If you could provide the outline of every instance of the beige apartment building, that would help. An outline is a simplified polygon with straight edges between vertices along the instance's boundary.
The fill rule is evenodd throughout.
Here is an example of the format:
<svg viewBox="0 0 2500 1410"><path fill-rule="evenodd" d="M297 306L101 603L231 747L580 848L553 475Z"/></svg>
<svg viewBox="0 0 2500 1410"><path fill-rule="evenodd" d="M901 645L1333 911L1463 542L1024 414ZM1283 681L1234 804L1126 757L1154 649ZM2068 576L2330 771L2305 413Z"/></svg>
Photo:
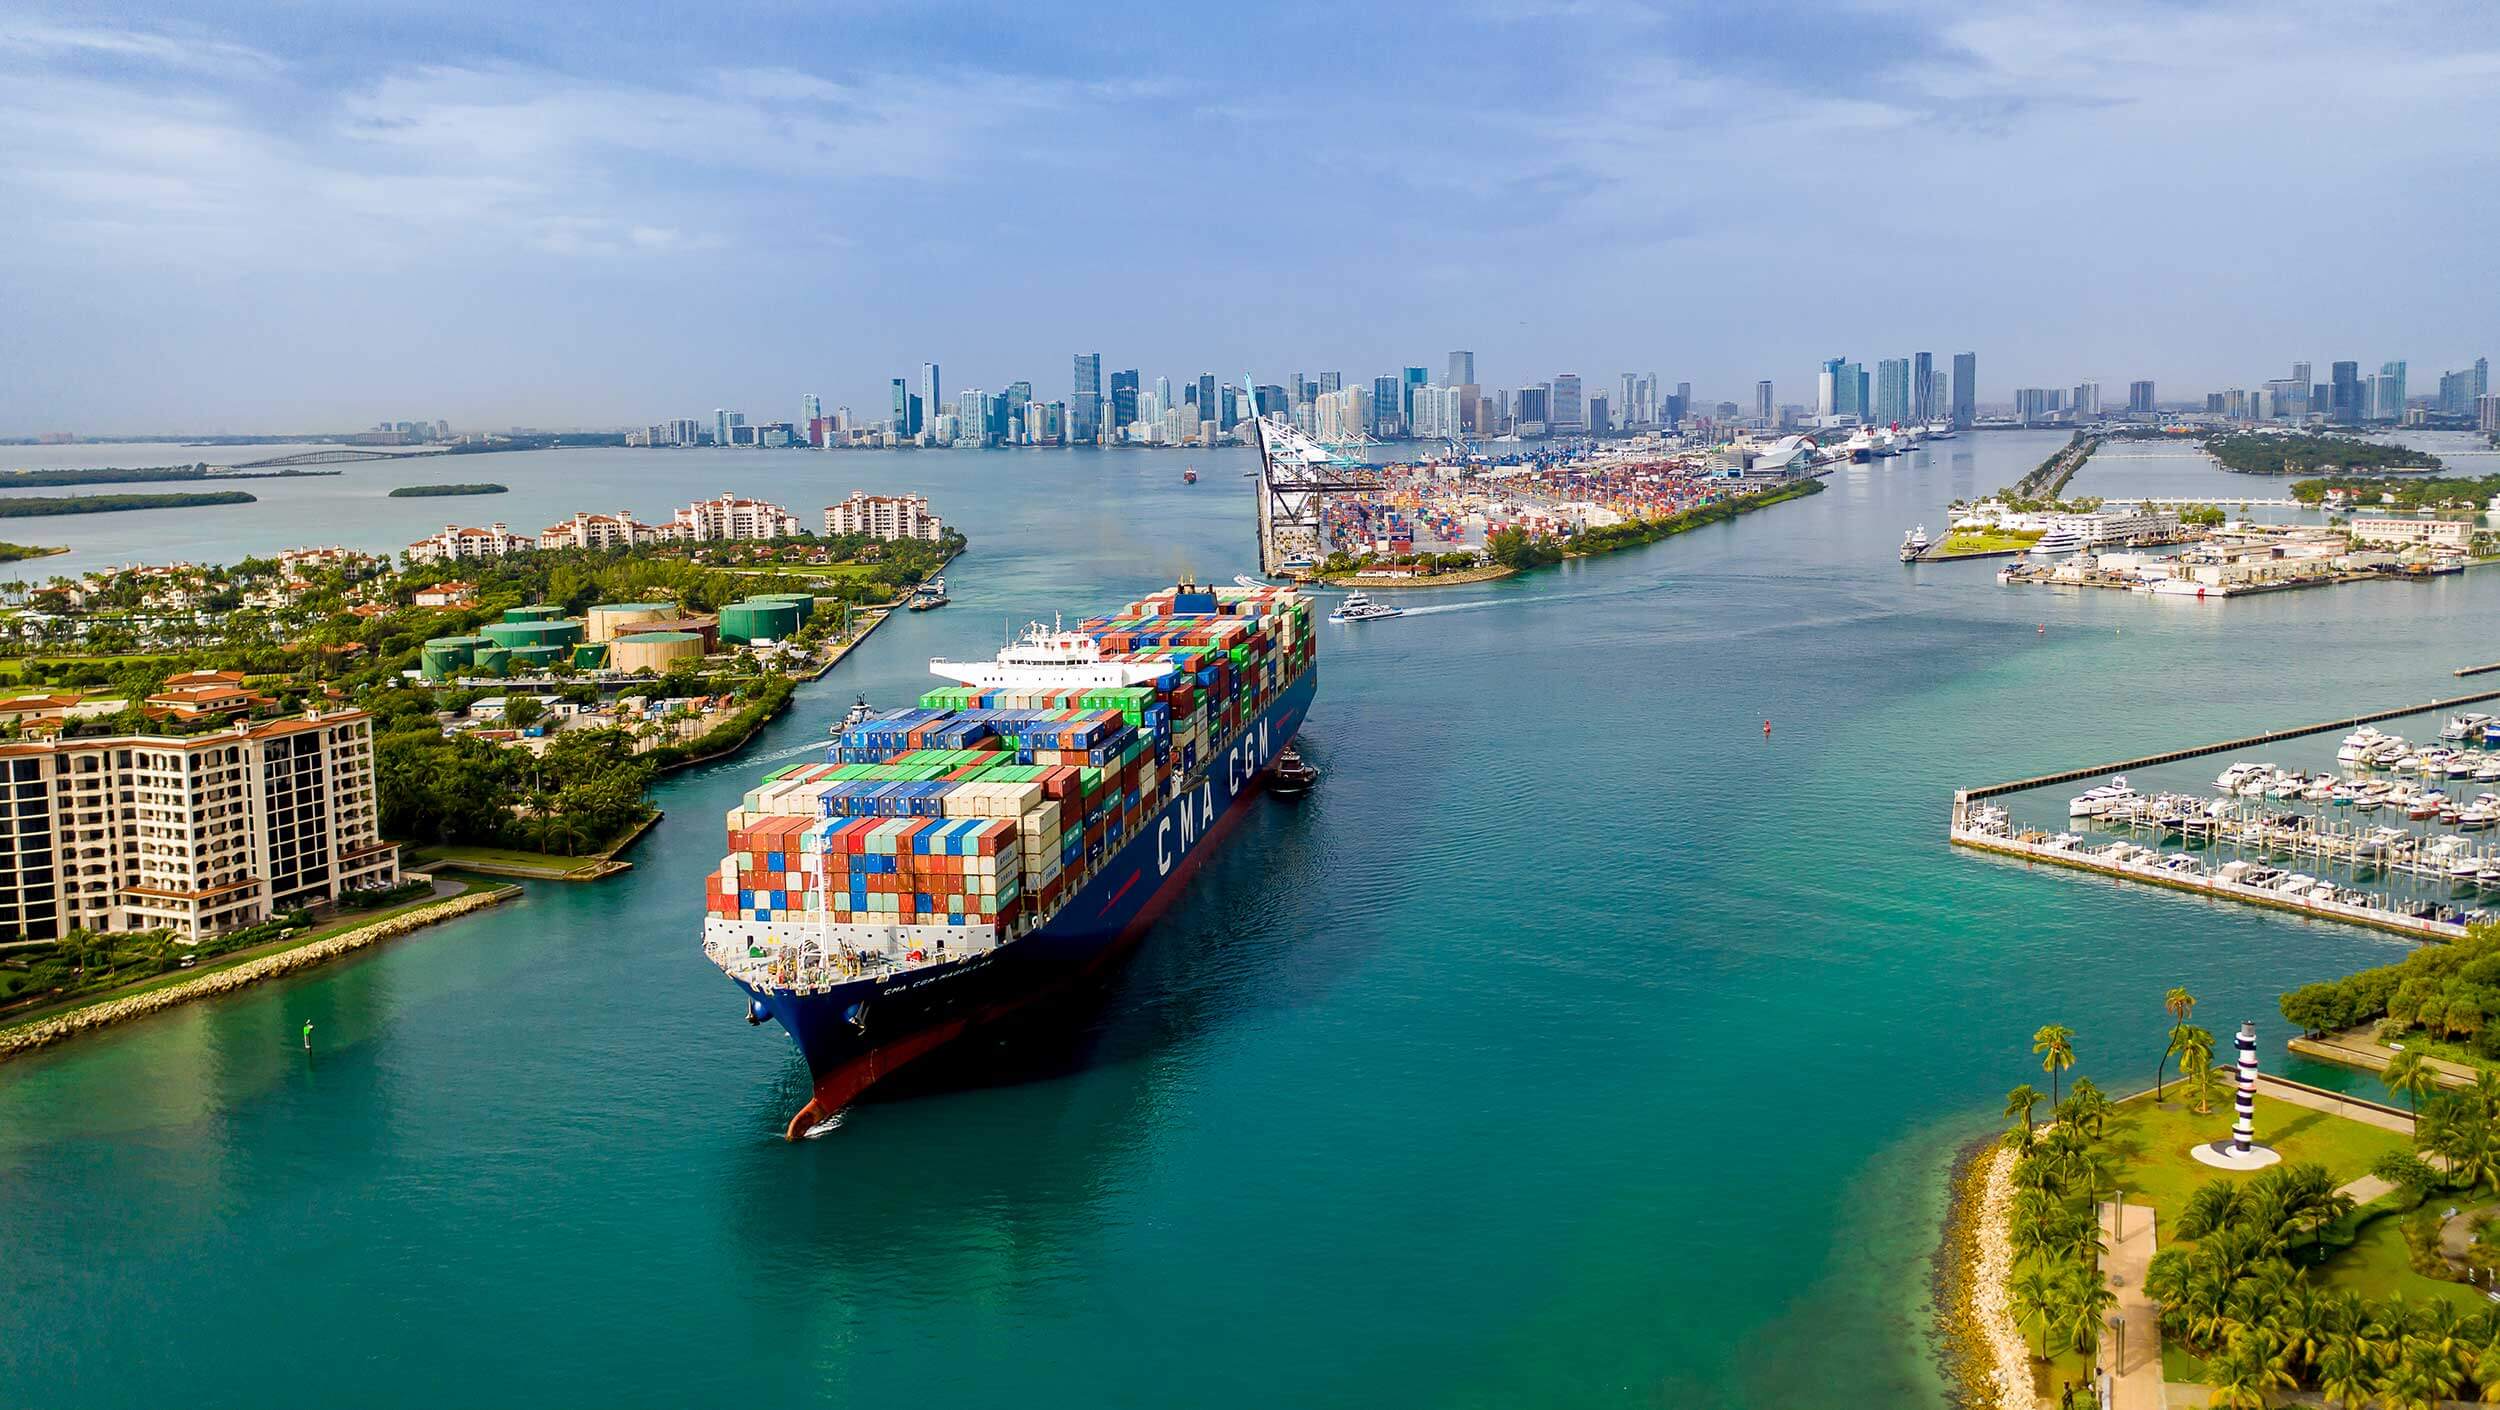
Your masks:
<svg viewBox="0 0 2500 1410"><path fill-rule="evenodd" d="M85 738L0 744L0 938L59 938L74 929L121 932L167 929L192 939L217 934L355 889L394 885L401 879L396 846L380 840L371 717L357 709L254 722L200 735Z"/></svg>
<svg viewBox="0 0 2500 1410"><path fill-rule="evenodd" d="M926 496L913 495L880 496L854 491L845 501L827 507L823 515L828 535L863 534L886 542L909 537L935 541L943 535L943 522L929 511Z"/></svg>

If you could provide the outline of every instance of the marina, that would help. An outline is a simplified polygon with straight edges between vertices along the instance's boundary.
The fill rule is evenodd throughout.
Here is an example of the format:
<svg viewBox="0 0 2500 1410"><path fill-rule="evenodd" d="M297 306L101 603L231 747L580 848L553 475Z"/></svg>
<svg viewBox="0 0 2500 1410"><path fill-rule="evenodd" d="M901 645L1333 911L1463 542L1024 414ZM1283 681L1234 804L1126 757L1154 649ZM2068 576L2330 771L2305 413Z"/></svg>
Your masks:
<svg viewBox="0 0 2500 1410"><path fill-rule="evenodd" d="M2488 832L2500 824L2500 719L2464 707L2500 699L2494 692L2388 710L1956 792L1949 829L1953 845L2429 939L2455 939L2500 905L2500 848ZM2268 760L2236 759L2200 787L2183 771L2195 761L2277 745L2307 743L2311 752L2337 731L2345 732L2321 767L2282 767ZM2417 743L2377 725L2418 719ZM2087 780L2095 785L2056 804L2052 789Z"/></svg>

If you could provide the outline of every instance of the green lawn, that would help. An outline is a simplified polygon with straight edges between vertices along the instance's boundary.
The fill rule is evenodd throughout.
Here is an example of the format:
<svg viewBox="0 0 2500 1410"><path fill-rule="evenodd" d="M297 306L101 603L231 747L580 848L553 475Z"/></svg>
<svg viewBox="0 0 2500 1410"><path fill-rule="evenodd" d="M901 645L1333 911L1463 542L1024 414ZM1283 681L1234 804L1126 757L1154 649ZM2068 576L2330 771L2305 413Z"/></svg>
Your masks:
<svg viewBox="0 0 2500 1410"><path fill-rule="evenodd" d="M2312 1277L2327 1288L2350 1288L2374 1298L2400 1292L2411 1300L2445 1299L2468 1309L2482 1304L2481 1294L2468 1285L2423 1276L2412 1268L2401 1226L2412 1210L2399 1210L2380 1215L2363 1224L2354 1245L2333 1255ZM2466 1207L2463 1195L2435 1194L2426 1204L2441 1211L2451 1206Z"/></svg>
<svg viewBox="0 0 2500 1410"><path fill-rule="evenodd" d="M601 866L606 859L596 856L570 857L512 849L455 845L411 846L406 865L423 869L433 866L489 865L535 870L555 875L571 875Z"/></svg>
<svg viewBox="0 0 2500 1410"><path fill-rule="evenodd" d="M2228 1101L2216 1101L2210 1114L2198 1116L2186 1102L2173 1099L2156 1106L2148 1095L2120 1103L2111 1116L2106 1142L2119 1167L2118 1182L2132 1204L2152 1204L2165 1230L2194 1190L2209 1180L2245 1178L2196 1162L2191 1147L2227 1137L2233 1119ZM2260 1099L2257 1109L2257 1140L2281 1152L2286 1161L2323 1163L2341 1184L2362 1176L2382 1154L2412 1149L2410 1138L2398 1133L2323 1112Z"/></svg>
<svg viewBox="0 0 2500 1410"><path fill-rule="evenodd" d="M2030 548L2044 535L2039 531L2002 532L1979 530L1957 530L1952 532L1930 553L1929 557L1945 557L1978 553L2004 552Z"/></svg>

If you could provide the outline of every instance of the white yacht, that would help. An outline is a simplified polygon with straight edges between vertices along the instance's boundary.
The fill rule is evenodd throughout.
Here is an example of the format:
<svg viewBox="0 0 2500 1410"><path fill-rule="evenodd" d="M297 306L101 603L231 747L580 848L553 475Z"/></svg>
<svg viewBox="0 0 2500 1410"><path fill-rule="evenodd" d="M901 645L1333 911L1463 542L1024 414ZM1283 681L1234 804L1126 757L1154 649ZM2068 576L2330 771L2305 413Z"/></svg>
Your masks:
<svg viewBox="0 0 2500 1410"><path fill-rule="evenodd" d="M2070 818L2093 818L2101 816L2114 808L2134 803L2140 796L2127 782L2123 776L2118 776L2106 785L2096 787L2070 800Z"/></svg>
<svg viewBox="0 0 2500 1410"><path fill-rule="evenodd" d="M1330 622L1347 623L1400 616L1404 610L1372 599L1360 592L1351 592L1329 616Z"/></svg>
<svg viewBox="0 0 2500 1410"><path fill-rule="evenodd" d="M2492 716L2476 713L2464 713L2449 719L2438 733L2440 738L2450 742L2479 741L2483 738L2485 728L2493 722Z"/></svg>
<svg viewBox="0 0 2500 1410"><path fill-rule="evenodd" d="M2082 534L2071 525L2061 523L2050 528L2026 552L2031 555L2046 556L2079 551L2083 546Z"/></svg>
<svg viewBox="0 0 2500 1410"><path fill-rule="evenodd" d="M1905 562L1914 561L1923 556L1933 546L1923 523L1906 533L1900 553L1901 560Z"/></svg>
<svg viewBox="0 0 2500 1410"><path fill-rule="evenodd" d="M1927 439L1934 440L1952 439L1958 434L1953 422L1949 419L1937 419L1927 423L1924 433Z"/></svg>

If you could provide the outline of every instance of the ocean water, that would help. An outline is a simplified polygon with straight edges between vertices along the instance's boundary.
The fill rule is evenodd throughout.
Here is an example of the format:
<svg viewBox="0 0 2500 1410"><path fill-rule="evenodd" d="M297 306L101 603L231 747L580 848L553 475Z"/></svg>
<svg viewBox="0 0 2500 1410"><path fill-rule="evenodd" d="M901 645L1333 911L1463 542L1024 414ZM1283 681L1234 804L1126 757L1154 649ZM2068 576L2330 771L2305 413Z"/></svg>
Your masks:
<svg viewBox="0 0 2500 1410"><path fill-rule="evenodd" d="M0 1404L849 1404L1109 1406L1935 1406L1943 1396L1926 1344L1927 1267L1952 1148L1992 1126L2003 1089L2039 1077L2027 1035L2052 1019L2076 1028L2083 1072L2118 1091L2151 1081L2171 984L2195 990L2213 1028L2255 1018L2277 1067L2280 989L2402 954L2395 939L1950 852L1942 840L1952 788L2455 692L2452 666L2490 658L2500 573L2202 604L1997 587L1991 563L1901 566L1894 547L1949 499L2012 482L2063 437L1989 432L1834 477L1825 493L1627 553L1432 598L1405 619L1324 629L1307 750L1326 775L1308 800L1259 806L1128 965L1053 1022L978 1040L803 1144L778 1139L805 1075L777 1029L755 1029L695 945L701 875L718 861L722 810L771 762L810 756L855 693L892 705L922 690L930 656L985 651L1029 616L1089 612L1188 570L1222 581L1254 561L1239 454L757 455L590 452L458 461L459 476L514 484L493 515L519 525L612 503L646 513L727 488L808 509L851 488L922 488L973 537L947 610L894 620L741 758L664 782L666 818L611 883L531 886L525 900L323 969L0 1067ZM317 510L317 492L285 529L200 525L193 557L301 540L404 543L442 507Z"/></svg>

